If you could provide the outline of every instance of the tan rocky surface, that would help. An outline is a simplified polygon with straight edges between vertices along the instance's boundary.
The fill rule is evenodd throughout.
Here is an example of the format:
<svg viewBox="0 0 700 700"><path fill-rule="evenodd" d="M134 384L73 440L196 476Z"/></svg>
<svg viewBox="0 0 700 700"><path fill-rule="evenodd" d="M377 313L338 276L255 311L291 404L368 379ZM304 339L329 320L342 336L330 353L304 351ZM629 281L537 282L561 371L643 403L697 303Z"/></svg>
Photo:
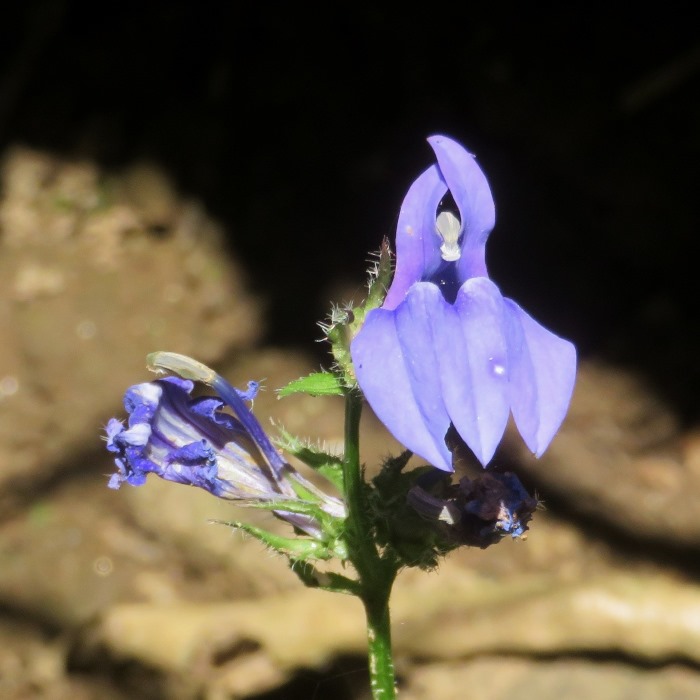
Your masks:
<svg viewBox="0 0 700 700"><path fill-rule="evenodd" d="M273 422L339 450L342 432L342 405L337 399L276 398L273 389L314 369L314 362L295 350L253 347L262 320L237 269L221 249L215 226L198 204L181 201L166 179L150 166L140 165L109 176L88 163L72 163L34 151L16 150L5 156L0 214L0 574L0 697L23 699L244 698L277 691L274 697L365 698L362 612L354 599L303 589L284 560L215 521L244 516L268 527L284 527L267 514L241 510L199 491L152 479L143 487L111 491L104 487L113 467L100 442L100 428L110 415L120 414L120 398L126 386L146 378L144 355L157 348L189 353L217 366L235 384L265 380L254 407L264 426ZM571 414L543 460L532 460L512 435L498 459L520 470L551 509L537 512L526 542L505 541L487 550L462 549L449 556L436 572L404 571L397 581L394 602L394 642L403 695L407 700L502 697L687 699L700 694L700 595L696 564L700 529L698 431L681 430L672 411L638 378L622 369L583 361ZM363 421L363 455L370 468L397 446L368 412Z"/></svg>
<svg viewBox="0 0 700 700"><path fill-rule="evenodd" d="M212 362L235 348L248 347L259 334L260 322L256 304L245 290L239 269L223 252L220 231L197 203L179 200L165 176L153 167L139 166L120 174L102 173L90 162L71 162L32 150L17 148L5 154L0 175L0 487L0 508L7 507L16 499L61 472L76 455L94 450L93 433L117 407L124 386L145 376L144 355L161 344Z"/></svg>

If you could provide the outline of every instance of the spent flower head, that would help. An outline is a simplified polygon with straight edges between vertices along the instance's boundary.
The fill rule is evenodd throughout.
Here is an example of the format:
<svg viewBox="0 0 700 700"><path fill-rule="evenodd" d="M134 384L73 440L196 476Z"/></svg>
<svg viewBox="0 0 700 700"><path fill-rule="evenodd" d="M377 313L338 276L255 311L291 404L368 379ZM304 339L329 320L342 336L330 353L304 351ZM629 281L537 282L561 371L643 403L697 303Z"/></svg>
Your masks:
<svg viewBox="0 0 700 700"><path fill-rule="evenodd" d="M407 495L408 502L421 517L432 522L453 548L462 545L477 546L483 549L498 542L507 535L514 539L526 539L528 524L539 502L527 492L516 474L509 472L500 472L489 470L473 478L464 475L457 484L441 483L440 493L436 495L434 484L422 484L420 479Z"/></svg>

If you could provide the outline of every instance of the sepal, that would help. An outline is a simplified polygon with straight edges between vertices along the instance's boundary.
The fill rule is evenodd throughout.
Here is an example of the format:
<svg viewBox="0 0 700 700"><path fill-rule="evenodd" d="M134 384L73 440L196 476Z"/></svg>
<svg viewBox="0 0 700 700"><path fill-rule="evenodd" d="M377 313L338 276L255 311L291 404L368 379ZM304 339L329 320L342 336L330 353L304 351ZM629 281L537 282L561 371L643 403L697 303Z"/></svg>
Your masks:
<svg viewBox="0 0 700 700"><path fill-rule="evenodd" d="M437 531L447 547L452 548L462 545L479 547L484 549L509 535L514 539L527 539L528 522L539 505L537 498L530 496L514 473L489 470L472 479L465 476L456 484L436 490L434 484L418 484L408 493L408 503Z"/></svg>
<svg viewBox="0 0 700 700"><path fill-rule="evenodd" d="M462 477L457 484L452 482L452 474L432 467L423 466L403 472L412 453L404 452L399 457L388 459L377 476L373 479L369 502L378 545L384 550L384 558L394 556L400 565L430 570L436 567L440 557L461 546L487 547L498 542L508 535L514 539L525 539L532 514L538 507L538 500L528 494L515 474L490 470L479 472L475 478Z"/></svg>
<svg viewBox="0 0 700 700"><path fill-rule="evenodd" d="M297 535L312 533L308 539L302 538L293 541L318 543L309 550L327 552L329 556L317 557L326 559L336 557L343 561L348 558L346 545L343 537L344 531L344 519L331 515L322 508L321 504L308 500L276 499L274 500L246 501L239 504L245 506L270 511L279 518L296 526ZM313 493L302 492L301 496L313 499Z"/></svg>
<svg viewBox="0 0 700 700"><path fill-rule="evenodd" d="M279 428L280 438L276 440L276 444L285 452L294 456L333 484L342 495L344 493L343 488L342 458L326 452L307 443L292 435L282 428Z"/></svg>
<svg viewBox="0 0 700 700"><path fill-rule="evenodd" d="M310 538L286 537L269 532L259 527L238 521L217 521L212 522L229 526L234 529L242 531L261 542L265 547L287 557L293 562L305 562L315 560L327 561L337 556L336 552L324 542Z"/></svg>
<svg viewBox="0 0 700 700"><path fill-rule="evenodd" d="M338 376L330 372L323 371L321 372L316 372L292 381L282 388L278 390L278 398L283 398L295 394L304 394L312 396L344 396L344 388Z"/></svg>
<svg viewBox="0 0 700 700"><path fill-rule="evenodd" d="M361 325L367 312L382 305L393 276L393 272L392 255L388 239L384 237L375 262L369 273L367 297L365 301L360 307L361 313L355 315L355 331Z"/></svg>
<svg viewBox="0 0 700 700"><path fill-rule="evenodd" d="M307 560L297 560L290 558L290 567L304 585L311 588L319 588L331 592L336 592L359 596L361 591L361 587L358 581L349 578L337 573L322 571L318 569Z"/></svg>
<svg viewBox="0 0 700 700"><path fill-rule="evenodd" d="M373 488L369 498L370 512L375 525L377 543L387 555L395 557L401 566L416 567L427 571L436 568L439 556L443 555L455 547L444 545L441 541L440 533L427 522L409 503L408 495L418 480L437 471L430 467L424 466L406 472L402 471L413 454L409 450L396 457L388 459L377 476L372 481ZM450 474L438 471L446 485L450 483Z"/></svg>
<svg viewBox="0 0 700 700"><path fill-rule="evenodd" d="M367 295L364 301L357 306L337 307L333 309L327 322L320 325L331 345L331 350L335 363L335 368L341 378L343 385L349 389L354 389L357 385L350 349L350 343L362 326L369 311L380 307L384 300L393 275L392 256L388 240L385 238L368 275Z"/></svg>

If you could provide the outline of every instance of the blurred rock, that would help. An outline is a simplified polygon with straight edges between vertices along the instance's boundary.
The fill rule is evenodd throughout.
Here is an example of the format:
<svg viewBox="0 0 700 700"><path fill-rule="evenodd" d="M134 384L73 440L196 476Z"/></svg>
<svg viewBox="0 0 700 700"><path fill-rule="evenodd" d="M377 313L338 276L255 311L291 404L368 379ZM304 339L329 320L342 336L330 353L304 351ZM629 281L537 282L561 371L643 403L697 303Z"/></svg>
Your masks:
<svg viewBox="0 0 700 700"><path fill-rule="evenodd" d="M289 528L266 512L239 508L205 492L150 478L143 487L105 488L114 464L99 443L100 427L110 415L123 415L118 402L126 386L151 376L144 369L144 354L157 348L185 352L219 368L238 387L253 379L264 382L253 408L265 427L279 425L336 453L343 449L343 401L295 396L278 401L275 389L315 369L304 355L283 349L251 349L259 329L258 310L220 244L217 229L194 203L182 202L160 171L144 163L119 176L106 176L90 163L72 163L27 150L15 150L5 158L0 222L0 607L16 615L0 617L0 696L11 698L243 698L270 691L313 669L323 673L337 658L356 658L362 674L366 641L360 604L351 598L303 589L285 560L220 523L240 518L283 533ZM671 573L652 557L632 556L613 539L598 539L575 524L572 514L585 515L588 523L628 534L652 548L660 543L697 547L700 542L700 432L681 432L674 415L638 379L615 368L583 362L569 418L542 460L531 459L512 430L498 460L525 472L528 481L558 505L552 512L537 511L526 543L507 540L486 550L457 549L432 573L404 570L396 583L393 610L395 651L407 699L462 697L469 686L483 698L536 697L542 700L585 697L690 698L699 692L700 587L679 561ZM362 455L370 474L382 458L401 449L367 409L362 426ZM123 669L137 669L131 693Z"/></svg>
<svg viewBox="0 0 700 700"><path fill-rule="evenodd" d="M644 663L657 663L680 659L697 664L700 659L700 589L694 584L659 575L625 573L610 570L601 575L587 577L578 583L566 584L554 577L537 579L525 576L511 581L493 581L488 588L484 579L475 578L471 585L432 605L432 616L413 613L398 626L395 642L397 648L415 658L459 659L486 654L562 655L595 653L620 654ZM396 617L402 617L397 594Z"/></svg>
<svg viewBox="0 0 700 700"><path fill-rule="evenodd" d="M260 333L259 307L245 290L241 272L222 247L221 233L198 204L179 198L161 172L144 166L116 175L101 172L93 162L70 162L39 152L17 148L5 155L1 171L0 228L0 487L0 513L82 456L98 450L99 428L117 408L125 387L147 377L144 355L159 348L195 355L204 362L214 363L231 349L249 347Z"/></svg>
<svg viewBox="0 0 700 700"><path fill-rule="evenodd" d="M23 700L38 698L45 700L126 700L129 696L119 691L103 678L86 675L66 675L67 658L70 652L71 641L66 635L58 636L46 632L31 623L21 623L17 620L1 619L0 624L0 696L5 700Z"/></svg>
<svg viewBox="0 0 700 700"><path fill-rule="evenodd" d="M700 628L695 624L700 606L700 590L695 586L658 575L638 573L637 577L614 570L574 584L543 572L505 579L453 565L449 559L438 575L415 574L399 581L394 598L394 645L399 669L412 667L411 659L460 661L494 655L508 668L507 658L569 657L576 654L623 656L643 664L668 662L683 658L697 664L700 659ZM302 669L321 668L333 657L352 655L363 656L365 639L360 608L355 600L299 588L286 594L229 603L119 604L106 610L89 641L117 659L138 659L172 677L185 677L209 692L225 690L235 697L260 693ZM567 664L550 665L544 678L538 678L536 661L531 676L524 679L535 688L543 686L542 698L558 698L557 689L567 684ZM621 686L663 688L663 678L638 673L633 665L624 673L618 668ZM505 676L497 676L480 685L480 697L499 698ZM581 660L578 664L590 687L599 663ZM679 675L687 687L698 687L698 677L689 671ZM452 697L435 692L414 697ZM524 697L533 697L525 685Z"/></svg>
<svg viewBox="0 0 700 700"><path fill-rule="evenodd" d="M618 700L632 697L636 700L693 700L700 696L700 679L695 672L685 667L676 665L660 668L635 667L619 662L592 662L576 658L541 660L514 657L504 658L485 657L462 663L439 663L419 667L409 673L400 693L401 700L464 700L466 687L478 689L478 697L490 700L511 700L515 698L536 698L540 700L591 700Z"/></svg>
<svg viewBox="0 0 700 700"><path fill-rule="evenodd" d="M181 558L165 543L156 540L129 524L121 503L104 486L104 480L97 478L73 480L35 501L32 507L0 524L0 600L13 608L28 611L32 618L55 627L73 627L87 622L102 610L118 601L133 600L158 601L180 599L187 577L183 571ZM206 599L201 588L196 595Z"/></svg>
<svg viewBox="0 0 700 700"><path fill-rule="evenodd" d="M362 668L365 646L362 612L357 600L303 589L283 558L267 554L260 544L210 520L246 519L283 532L286 526L264 512L244 510L201 491L152 478L142 487L109 491L104 484L113 467L107 452L94 461L93 476L67 479L0 526L0 602L58 628L72 630L75 657L82 669L118 668L131 663L157 674L164 698L242 698L273 690L310 669L322 671L335 659L353 656ZM524 696L534 693L542 700L560 698L572 676L595 696L593 681L597 673L614 687L650 700L678 688L678 697L699 682L691 667L700 663L700 587L680 575L670 575L652 562L632 562L606 542L591 539L573 525L542 510L536 513L527 542L507 540L486 550L464 548L451 554L434 573L404 570L396 583L393 607L395 653L408 698L450 697L451 688L464 689L465 678L478 678L481 697L497 699L520 682ZM255 399L255 411L265 426L272 421L338 449L342 432L342 400L297 396L278 401L273 389L311 370L305 357L281 349L243 353L221 371L235 384L243 386L250 379L265 379L266 389ZM397 447L367 412L363 454L370 464ZM687 660L689 669L672 666L655 674L638 667ZM432 669L447 669L446 660L452 663L431 697ZM603 664L595 658L629 658L631 663Z"/></svg>
<svg viewBox="0 0 700 700"><path fill-rule="evenodd" d="M232 697L243 697L273 689L298 669L320 667L338 654L364 654L365 635L361 605L356 599L300 588L293 593L253 601L200 605L194 603L175 605L124 605L112 607L102 618L93 639L119 658L135 658L168 674L187 677L209 691L225 689Z"/></svg>

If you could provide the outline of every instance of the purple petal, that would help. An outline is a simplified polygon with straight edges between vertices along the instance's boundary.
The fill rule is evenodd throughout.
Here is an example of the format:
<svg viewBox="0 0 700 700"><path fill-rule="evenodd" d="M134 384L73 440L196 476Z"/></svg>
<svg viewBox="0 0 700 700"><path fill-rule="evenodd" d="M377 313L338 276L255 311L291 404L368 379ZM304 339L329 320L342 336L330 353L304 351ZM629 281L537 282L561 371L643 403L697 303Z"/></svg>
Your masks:
<svg viewBox="0 0 700 700"><path fill-rule="evenodd" d="M454 306L445 301L438 287L430 283L416 283L394 312L382 309L371 312L351 347L358 382L371 406L379 418L402 444L443 470L452 471L450 454L443 440L451 422L483 466L489 462L503 435L510 411L509 400L506 307L497 287L485 277L467 281L461 288Z"/></svg>
<svg viewBox="0 0 700 700"><path fill-rule="evenodd" d="M563 421L571 399L576 375L576 351L573 344L555 335L536 322L513 301L506 298L509 320L508 340L510 375L510 402L514 419L520 433L530 450L538 457L543 454Z"/></svg>
<svg viewBox="0 0 700 700"><path fill-rule="evenodd" d="M484 466L490 461L504 433L510 411L509 401L506 308L498 288L489 280L483 277L468 280L461 288L453 307L443 304L444 317L440 320L440 330L444 339L438 351L439 361L439 374L442 380L444 400L450 417L458 433Z"/></svg>
<svg viewBox="0 0 700 700"><path fill-rule="evenodd" d="M124 479L119 473L115 473L111 475L111 476L107 484L108 488L116 490L120 488L121 484Z"/></svg>
<svg viewBox="0 0 700 700"><path fill-rule="evenodd" d="M447 193L447 187L436 166L431 166L413 182L402 204L397 226L396 243L396 272L382 307L392 310L402 302L411 285L426 278L442 264L440 249L441 240L436 231L437 208L442 198Z"/></svg>
<svg viewBox="0 0 700 700"><path fill-rule="evenodd" d="M462 225L461 258L457 263L459 280L466 280L472 277L487 276L485 261L485 246L488 236L495 224L495 208L488 181L472 155L456 142L444 136L436 135L427 139L436 154L440 171L459 210Z"/></svg>
<svg viewBox="0 0 700 700"><path fill-rule="evenodd" d="M106 446L109 451L117 453L121 450L121 447L115 443L116 438L124 431L124 426L122 421L114 418L110 418L105 428L106 438Z"/></svg>
<svg viewBox="0 0 700 700"><path fill-rule="evenodd" d="M274 446L250 408L246 406L244 397L254 396L257 392L257 384L253 381L254 391L249 383L248 395L235 388L221 376L214 373L210 385L224 402L231 408L250 440L254 442L255 448L261 452L273 472L278 483L282 483L282 473L286 466L286 462Z"/></svg>
<svg viewBox="0 0 700 700"><path fill-rule="evenodd" d="M435 339L433 335L434 319L443 315L437 310L446 305L437 287L428 283L419 283L412 287L405 300L395 311L377 309L369 313L363 326L350 347L358 382L368 402L378 417L399 442L443 471L452 471L451 457L444 441L450 422L442 397Z"/></svg>

